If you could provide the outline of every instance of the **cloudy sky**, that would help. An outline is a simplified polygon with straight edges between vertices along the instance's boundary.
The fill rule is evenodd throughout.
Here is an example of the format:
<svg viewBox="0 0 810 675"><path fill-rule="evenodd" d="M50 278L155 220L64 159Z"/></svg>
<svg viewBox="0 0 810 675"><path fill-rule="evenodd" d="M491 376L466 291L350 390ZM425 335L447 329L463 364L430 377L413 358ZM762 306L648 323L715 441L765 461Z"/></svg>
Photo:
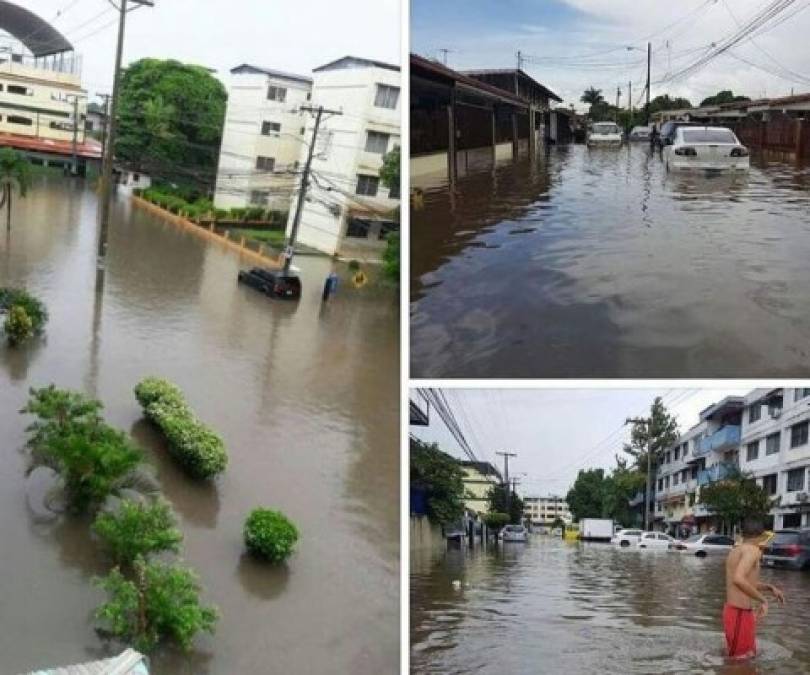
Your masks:
<svg viewBox="0 0 810 675"><path fill-rule="evenodd" d="M744 395L748 389L656 389L542 389L487 389L483 390L453 389L443 390L458 422L477 459L492 462L502 471L503 460L495 451L514 451L518 456L510 461L510 476L517 476L521 482L519 493L541 495L564 495L573 482L580 468L612 468L625 440L629 439L629 428L624 426L625 418L648 414L654 398L661 395L668 409L677 416L681 431L685 431L698 422L699 411L729 395ZM443 450L460 459L467 459L437 414L432 410L428 427L411 427L409 432L424 440L438 443ZM425 407L417 391L411 390L411 398Z"/></svg>
<svg viewBox="0 0 810 675"><path fill-rule="evenodd" d="M219 76L226 78L230 68L244 62L307 75L314 67L348 54L395 63L400 62L400 0L297 0L293 4L266 0L154 0L154 8L145 7L128 14L124 58L124 64L142 57L172 58L216 69ZM118 15L107 0L27 0L20 3L59 29L83 55L83 86L92 93L111 90Z"/></svg>
<svg viewBox="0 0 810 675"><path fill-rule="evenodd" d="M523 69L563 98L566 105L575 103L578 109L584 109L578 98L589 85L601 89L608 102L615 102L617 86L621 88L622 105L626 105L628 84L632 80L633 100L638 103L646 75L646 41L653 43L652 96L664 93L688 97L694 104L723 88L755 98L810 91L810 51L806 47L806 36L810 31L810 3L805 0L784 1L786 8L763 27L689 77L671 79L677 73L729 37L772 2L765 0L682 0L673 3L660 0L500 0L412 0L411 51L427 57L444 59L441 49L447 49L447 64L456 69L515 67L518 49L529 57Z"/></svg>

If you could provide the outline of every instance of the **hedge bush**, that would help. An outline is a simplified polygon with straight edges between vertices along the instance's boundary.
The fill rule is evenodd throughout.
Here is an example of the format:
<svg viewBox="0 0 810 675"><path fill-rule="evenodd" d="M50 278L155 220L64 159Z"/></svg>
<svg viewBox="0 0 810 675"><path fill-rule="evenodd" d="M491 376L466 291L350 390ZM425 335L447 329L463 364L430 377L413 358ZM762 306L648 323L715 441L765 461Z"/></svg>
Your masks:
<svg viewBox="0 0 810 675"><path fill-rule="evenodd" d="M34 335L33 322L23 307L18 305L14 305L9 309L7 317L4 323L4 328L8 342L11 346L20 344Z"/></svg>
<svg viewBox="0 0 810 675"><path fill-rule="evenodd" d="M299 536L296 526L281 512L263 508L257 508L252 511L246 521L244 528L244 538L247 549L255 556L273 562L284 562L292 553Z"/></svg>
<svg viewBox="0 0 810 675"><path fill-rule="evenodd" d="M35 334L40 334L44 328L44 326L48 319L48 313L43 303L25 290L18 288L0 288L0 312L10 312L11 308L15 306L22 307L32 323L32 329Z"/></svg>
<svg viewBox="0 0 810 675"><path fill-rule="evenodd" d="M204 479L210 478L226 469L228 459L223 440L212 430L198 420L185 401L182 391L175 385L161 378L149 377L141 381L135 388L135 396L143 408L145 416L161 429L169 444L170 452L192 477Z"/></svg>

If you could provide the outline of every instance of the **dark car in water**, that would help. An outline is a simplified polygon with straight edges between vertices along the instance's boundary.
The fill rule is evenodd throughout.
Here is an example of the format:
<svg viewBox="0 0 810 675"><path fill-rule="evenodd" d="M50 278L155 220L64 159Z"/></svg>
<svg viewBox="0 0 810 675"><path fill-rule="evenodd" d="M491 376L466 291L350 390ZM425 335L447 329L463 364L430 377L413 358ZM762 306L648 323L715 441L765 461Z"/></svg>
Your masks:
<svg viewBox="0 0 810 675"><path fill-rule="evenodd" d="M704 126L697 123L685 121L673 120L664 123L657 134L654 135L653 142L657 148L662 149L664 145L669 145L673 143L675 138L675 134L678 128L686 126Z"/></svg>
<svg viewBox="0 0 810 675"><path fill-rule="evenodd" d="M248 270L240 270L238 274L238 281L258 290L272 297L288 299L299 299L301 295L301 285L300 278L294 273L285 274L280 271L259 267L255 267Z"/></svg>
<svg viewBox="0 0 810 675"><path fill-rule="evenodd" d="M765 550L763 557L763 565L770 567L782 567L794 569L810 569L810 528L802 529L785 529L776 531L774 536Z"/></svg>

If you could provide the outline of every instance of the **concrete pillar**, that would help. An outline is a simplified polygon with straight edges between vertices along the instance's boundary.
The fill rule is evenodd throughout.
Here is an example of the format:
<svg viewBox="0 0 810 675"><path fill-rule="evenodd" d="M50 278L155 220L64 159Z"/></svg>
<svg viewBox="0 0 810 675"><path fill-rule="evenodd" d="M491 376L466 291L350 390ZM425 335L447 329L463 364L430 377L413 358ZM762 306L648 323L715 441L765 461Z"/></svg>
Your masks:
<svg viewBox="0 0 810 675"><path fill-rule="evenodd" d="M536 156L536 150L537 140L535 126L535 109L531 104L529 107L529 157L533 160Z"/></svg>
<svg viewBox="0 0 810 675"><path fill-rule="evenodd" d="M491 136L492 156L493 164L495 164L497 160L497 146L496 123L496 115L497 115L495 106L493 105L491 117Z"/></svg>
<svg viewBox="0 0 810 675"><path fill-rule="evenodd" d="M455 91L454 88L451 92L450 104L447 106L448 120L448 176L451 186L454 186L457 179L457 168L456 130L455 99Z"/></svg>
<svg viewBox="0 0 810 675"><path fill-rule="evenodd" d="M517 159L518 155L518 134L517 115L514 111L511 113L512 129L513 158L513 159Z"/></svg>

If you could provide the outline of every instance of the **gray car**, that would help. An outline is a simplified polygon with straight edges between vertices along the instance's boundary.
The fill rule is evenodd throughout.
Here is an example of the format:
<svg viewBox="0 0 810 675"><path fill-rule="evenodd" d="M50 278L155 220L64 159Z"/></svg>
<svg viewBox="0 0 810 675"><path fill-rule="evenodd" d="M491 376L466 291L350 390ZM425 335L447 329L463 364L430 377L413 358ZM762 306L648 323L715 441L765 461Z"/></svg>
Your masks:
<svg viewBox="0 0 810 675"><path fill-rule="evenodd" d="M763 557L763 565L770 567L782 567L792 569L810 569L810 528L802 529L785 529L777 531L765 550Z"/></svg>

